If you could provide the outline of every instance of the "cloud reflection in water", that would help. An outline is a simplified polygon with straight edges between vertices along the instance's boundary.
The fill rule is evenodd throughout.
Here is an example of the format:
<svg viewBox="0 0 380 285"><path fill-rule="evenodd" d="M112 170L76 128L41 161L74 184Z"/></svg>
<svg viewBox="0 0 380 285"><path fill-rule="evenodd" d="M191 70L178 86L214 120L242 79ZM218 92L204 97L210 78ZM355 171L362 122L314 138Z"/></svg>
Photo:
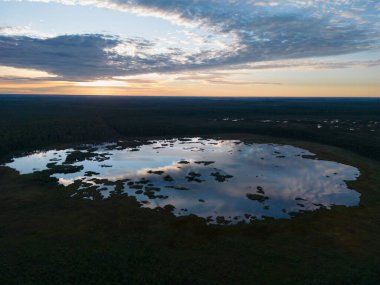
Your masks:
<svg viewBox="0 0 380 285"><path fill-rule="evenodd" d="M217 216L222 217L229 222L249 221L266 217L289 218L291 213L314 210L323 207L329 208L334 205L354 206L359 204L361 194L348 188L345 181L354 180L359 176L359 170L353 167L330 161L325 161L302 157L314 155L308 151L288 145L262 144L250 144L229 140L210 140L198 138L153 141L136 147L126 147L121 143L99 145L82 148L79 152L92 154L87 158L76 161L70 166L82 166L83 170L72 173L54 173L54 167L67 164L65 161L69 155L75 153L74 149L36 153L29 156L17 158L7 165L23 174L50 169L61 184L67 186L80 181L88 183L87 187L95 186L99 197L105 198L116 194L117 185L121 186L122 192L135 197L138 201L143 202L142 206L151 208L162 207L169 204L175 207L173 213L179 216L193 214L206 218L212 223L216 221ZM85 198L96 199L82 184L74 195L81 195Z"/></svg>

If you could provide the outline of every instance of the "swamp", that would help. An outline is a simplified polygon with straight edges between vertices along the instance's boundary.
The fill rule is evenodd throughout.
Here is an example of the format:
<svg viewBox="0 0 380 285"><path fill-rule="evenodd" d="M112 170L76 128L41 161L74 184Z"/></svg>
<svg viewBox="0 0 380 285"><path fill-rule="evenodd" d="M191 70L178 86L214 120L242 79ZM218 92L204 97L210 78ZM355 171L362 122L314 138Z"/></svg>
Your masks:
<svg viewBox="0 0 380 285"><path fill-rule="evenodd" d="M380 101L376 99L287 99L127 97L0 95L0 284L345 284L380 284Z"/></svg>

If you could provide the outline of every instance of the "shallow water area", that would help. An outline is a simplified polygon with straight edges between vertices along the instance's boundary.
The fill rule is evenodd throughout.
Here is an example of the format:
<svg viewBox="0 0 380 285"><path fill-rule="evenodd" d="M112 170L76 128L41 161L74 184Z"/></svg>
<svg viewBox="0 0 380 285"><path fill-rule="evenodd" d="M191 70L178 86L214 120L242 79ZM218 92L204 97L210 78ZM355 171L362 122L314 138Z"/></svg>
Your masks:
<svg viewBox="0 0 380 285"><path fill-rule="evenodd" d="M142 207L154 208L161 207L172 208L173 213L178 216L193 214L207 219L208 223L225 224L243 222L249 222L267 217L278 218L290 218L293 213L316 210L322 207L330 208L335 205L352 206L359 205L361 194L347 187L345 181L356 179L360 174L357 168L335 162L313 159L313 154L307 150L287 145L265 144L249 144L234 140L224 140L193 138L176 139L142 142L121 142L97 145L83 145L76 148L43 152L37 152L27 156L16 158L5 166L16 169L21 175L46 170L74 195L88 199L105 199L113 195L126 195L135 197Z"/></svg>

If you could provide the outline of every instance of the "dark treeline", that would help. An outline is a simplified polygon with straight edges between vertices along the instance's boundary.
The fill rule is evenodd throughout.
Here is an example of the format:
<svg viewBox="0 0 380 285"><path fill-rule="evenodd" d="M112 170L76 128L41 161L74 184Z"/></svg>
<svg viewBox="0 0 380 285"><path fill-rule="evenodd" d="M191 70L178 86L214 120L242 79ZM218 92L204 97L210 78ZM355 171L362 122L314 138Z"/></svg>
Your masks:
<svg viewBox="0 0 380 285"><path fill-rule="evenodd" d="M183 136L228 133L249 133L311 141L345 148L357 153L380 160L380 124L373 126L376 131L370 131L371 121L380 122L380 100L372 99L244 99L156 97L37 96L27 95L0 95L0 157L11 153L45 147L51 147L59 144L104 141L134 137L167 136ZM338 127L331 127L330 120L339 120ZM244 121L234 122L224 118L244 118ZM322 128L318 129L317 124L323 124Z"/></svg>

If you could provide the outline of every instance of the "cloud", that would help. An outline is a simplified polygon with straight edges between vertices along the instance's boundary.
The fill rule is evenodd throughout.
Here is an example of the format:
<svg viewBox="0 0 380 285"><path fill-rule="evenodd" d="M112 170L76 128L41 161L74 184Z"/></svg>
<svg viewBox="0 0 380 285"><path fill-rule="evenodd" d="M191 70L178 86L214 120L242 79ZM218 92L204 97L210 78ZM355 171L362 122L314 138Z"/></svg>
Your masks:
<svg viewBox="0 0 380 285"><path fill-rule="evenodd" d="M111 76L117 73L118 67L109 65L105 50L107 47L116 45L119 42L113 38L108 38L101 35L66 35L57 37L44 39L21 36L0 36L0 48L1 54L0 61L0 65L10 66L20 68L29 68L46 71L51 74L55 74L69 78L77 76L87 77L86 72L90 73L88 77Z"/></svg>
<svg viewBox="0 0 380 285"><path fill-rule="evenodd" d="M19 36L39 37L46 37L47 35L34 30L29 26L21 26L17 27L7 26L2 26L4 27L0 27L0 35Z"/></svg>
<svg viewBox="0 0 380 285"><path fill-rule="evenodd" d="M181 0L177 1L163 0L39 0L45 2L55 2L71 5L89 5L161 17L180 25L190 25L215 36L223 36L230 39L229 45L221 44L219 48L205 48L191 53L180 46L173 48L161 50L155 42L139 38L128 39L99 34L83 35L66 35L47 38L7 35L0 36L0 64L13 67L38 69L69 79L85 80L111 78L115 76L132 75L157 72L161 73L226 67L273 61L346 54L362 51L379 49L380 37L379 13L380 5L375 1L344 0L336 1L325 0L293 1L219 0Z"/></svg>
<svg viewBox="0 0 380 285"><path fill-rule="evenodd" d="M87 80L107 78L120 75L133 74L137 74L154 70L163 70L168 67L175 65L171 57L177 53L175 52L168 54L146 55L144 51L153 44L145 40L137 39L124 39L123 41L116 37L98 34L88 34L84 35L66 35L49 38L34 38L23 36L0 36L0 48L1 54L0 61L0 65L21 68L25 68L41 70L72 80ZM120 45L128 45L133 46L139 51L139 55L125 54L120 52Z"/></svg>
<svg viewBox="0 0 380 285"><path fill-rule="evenodd" d="M45 79L55 78L56 76L43 71L36 70L32 69L23 69L11 67L8 67L0 66L0 78L3 79L7 79L5 78L12 79L40 79L47 80Z"/></svg>
<svg viewBox="0 0 380 285"><path fill-rule="evenodd" d="M230 76L231 78L231 74L218 72L203 72L201 73L194 73L186 74L176 77L175 80L186 81L200 81L206 83L214 84L233 85L281 85L281 83L273 82L259 82L247 80L248 81L229 79ZM236 75L236 73L233 74Z"/></svg>
<svg viewBox="0 0 380 285"><path fill-rule="evenodd" d="M368 60L344 61L329 61L307 60L285 60L271 61L241 65L231 66L225 69L232 70L255 70L278 69L288 69L292 68L313 69L335 69L358 68L364 68L380 66L380 59Z"/></svg>
<svg viewBox="0 0 380 285"><path fill-rule="evenodd" d="M140 38L126 39L100 34L86 34L84 35L66 35L48 38L35 38L23 36L0 36L0 65L7 66L40 70L57 75L67 80L88 80L101 79L119 76L158 72L164 73L189 69L196 69L219 65L216 58L223 58L223 52L206 51L196 54L189 54L178 49L172 49L166 52L154 53L154 43Z"/></svg>

